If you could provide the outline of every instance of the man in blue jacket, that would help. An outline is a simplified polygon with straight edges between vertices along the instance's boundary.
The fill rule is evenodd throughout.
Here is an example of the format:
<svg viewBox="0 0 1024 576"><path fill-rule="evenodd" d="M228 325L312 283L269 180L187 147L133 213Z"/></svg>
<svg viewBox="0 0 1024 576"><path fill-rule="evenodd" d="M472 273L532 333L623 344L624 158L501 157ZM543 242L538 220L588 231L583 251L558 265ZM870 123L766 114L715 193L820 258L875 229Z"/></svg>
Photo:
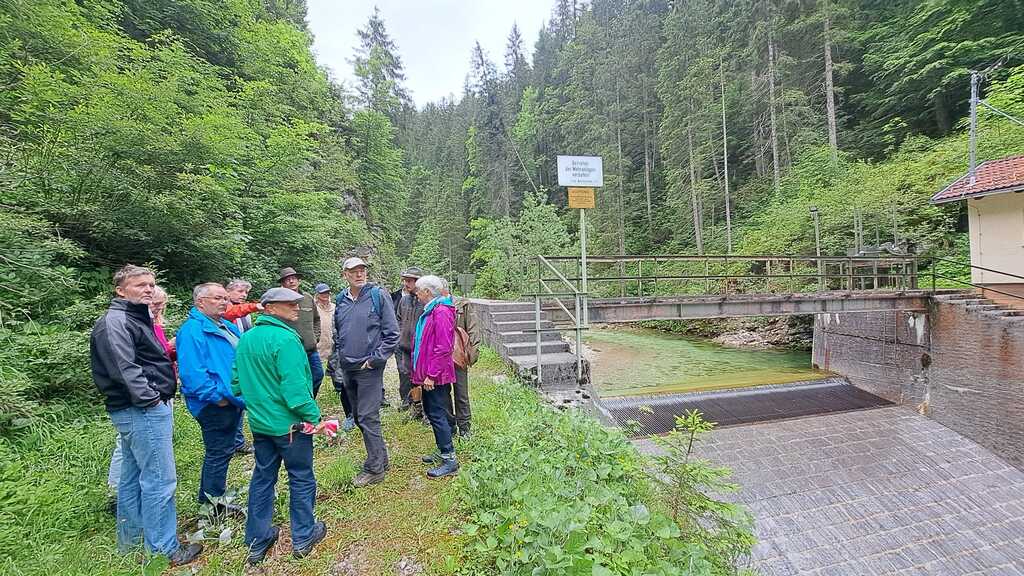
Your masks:
<svg viewBox="0 0 1024 576"><path fill-rule="evenodd" d="M367 279L367 264L358 257L345 259L342 271L350 287L337 296L335 314L335 352L332 357L336 373L340 372L351 405L355 413L355 423L361 430L367 457L360 473L352 480L355 487L382 482L388 465L388 455L381 431L380 408L383 401L383 371L398 342L399 331L391 296Z"/></svg>
<svg viewBox="0 0 1024 576"><path fill-rule="evenodd" d="M230 302L225 287L216 283L205 283L194 287L193 294L194 305L187 320L178 331L176 341L182 394L189 410L200 425L205 448L198 498L200 504L210 502L211 497L222 496L225 492L228 466L234 452L235 438L244 403L241 399L233 395L231 390L232 368L240 335L235 325L222 318ZM217 505L217 513L240 513L240 507Z"/></svg>

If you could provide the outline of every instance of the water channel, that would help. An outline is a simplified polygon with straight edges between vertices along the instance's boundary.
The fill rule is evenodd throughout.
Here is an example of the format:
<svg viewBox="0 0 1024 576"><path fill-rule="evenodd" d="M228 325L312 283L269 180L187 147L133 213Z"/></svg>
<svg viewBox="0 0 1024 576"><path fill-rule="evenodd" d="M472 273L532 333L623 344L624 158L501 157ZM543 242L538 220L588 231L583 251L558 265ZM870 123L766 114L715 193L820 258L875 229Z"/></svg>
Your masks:
<svg viewBox="0 0 1024 576"><path fill-rule="evenodd" d="M809 352L792 350L756 350L725 347L710 340L642 328L602 327L588 332L585 336L585 343L590 352L592 379L600 394L605 397L699 391L794 382L827 377L828 373L813 369Z"/></svg>

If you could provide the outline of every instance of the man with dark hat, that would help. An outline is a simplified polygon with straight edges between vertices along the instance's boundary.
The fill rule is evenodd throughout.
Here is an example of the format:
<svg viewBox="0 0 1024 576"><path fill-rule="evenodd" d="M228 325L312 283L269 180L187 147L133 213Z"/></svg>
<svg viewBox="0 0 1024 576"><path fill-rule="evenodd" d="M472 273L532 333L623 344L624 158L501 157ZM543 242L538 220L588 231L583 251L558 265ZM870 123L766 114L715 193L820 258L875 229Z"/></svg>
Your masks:
<svg viewBox="0 0 1024 576"><path fill-rule="evenodd" d="M232 382L232 392L246 400L255 453L255 466L250 483L245 538L250 565L261 562L279 537L279 527L273 526L275 487L282 461L288 474L291 535L294 557L306 557L327 533L326 525L315 518L316 481L313 470L313 446L311 434L294 431L320 422L321 414L313 395L313 385L308 363L302 361L306 355L299 334L290 326L299 319L303 294L281 287L268 290L261 298L264 309L252 329L244 334L237 347Z"/></svg>
<svg viewBox="0 0 1024 576"><path fill-rule="evenodd" d="M343 273L349 285L336 298L334 352L333 360L341 373L350 404L355 414L355 423L360 429L367 455L361 471L353 480L353 486L360 487L383 481L388 465L388 452L381 432L380 409L383 398L383 370L398 341L398 327L392 302L388 293L375 284L368 282L366 262L356 256L343 262Z"/></svg>
<svg viewBox="0 0 1024 576"><path fill-rule="evenodd" d="M399 339L395 356L400 379L399 392L401 402L399 410L412 409L412 419L418 419L422 417L422 403L412 401L410 394L413 386L411 378L413 346L416 324L425 307L416 296L415 282L425 274L419 267L409 267L401 272L402 287L396 306L396 315L399 326Z"/></svg>
<svg viewBox="0 0 1024 576"><path fill-rule="evenodd" d="M311 372L315 399L324 376L324 370L322 361L317 349L316 327L319 323L319 314L312 295L300 291L301 274L291 267L285 267L280 270L278 280L281 287L298 292L304 297L299 304L299 318L292 322L287 322L289 326L299 334L306 352Z"/></svg>

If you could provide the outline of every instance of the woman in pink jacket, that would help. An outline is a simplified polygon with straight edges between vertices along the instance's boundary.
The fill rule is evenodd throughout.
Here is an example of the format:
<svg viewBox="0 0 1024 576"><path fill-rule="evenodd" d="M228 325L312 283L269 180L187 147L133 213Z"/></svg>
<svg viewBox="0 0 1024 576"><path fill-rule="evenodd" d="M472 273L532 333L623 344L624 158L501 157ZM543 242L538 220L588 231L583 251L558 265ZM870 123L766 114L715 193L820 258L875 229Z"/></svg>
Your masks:
<svg viewBox="0 0 1024 576"><path fill-rule="evenodd" d="M412 381L414 385L421 387L423 408L430 421L439 455L423 456L424 463L438 463L436 467L428 470L427 475L433 479L456 473L459 468L455 455L447 407L452 403L451 390L456 378L452 354L456 321L456 312L451 297L441 294L446 284L440 277L429 275L418 279L416 283L416 296L426 307L417 321L414 340Z"/></svg>

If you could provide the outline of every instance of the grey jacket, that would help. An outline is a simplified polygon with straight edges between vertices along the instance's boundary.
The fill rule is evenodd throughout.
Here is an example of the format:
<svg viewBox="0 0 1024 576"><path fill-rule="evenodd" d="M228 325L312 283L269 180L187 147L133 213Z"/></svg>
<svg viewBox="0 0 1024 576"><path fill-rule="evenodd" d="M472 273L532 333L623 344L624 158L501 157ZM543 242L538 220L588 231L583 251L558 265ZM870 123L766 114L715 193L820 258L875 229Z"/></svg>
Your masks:
<svg viewBox="0 0 1024 576"><path fill-rule="evenodd" d="M308 293L302 292L303 299L299 304L299 317L295 322L285 321L286 324L298 333L302 341L303 346L307 353L316 352L319 327L319 312L312 296Z"/></svg>
<svg viewBox="0 0 1024 576"><path fill-rule="evenodd" d="M123 299L115 298L106 313L95 323L90 338L90 355L92 375L96 387L104 397L105 406L109 412L131 407L148 408L175 395L177 385L173 367L162 346L155 336L148 306L144 304L135 304Z"/></svg>
<svg viewBox="0 0 1024 576"><path fill-rule="evenodd" d="M360 291L358 299L354 301L350 298L348 289L341 291L336 299L334 352L331 361L339 368L345 370L356 370L368 360L373 368L383 368L397 346L399 335L398 325L392 301L387 292L371 283L367 283ZM380 308L379 313L375 310L371 293L375 290L380 292Z"/></svg>

